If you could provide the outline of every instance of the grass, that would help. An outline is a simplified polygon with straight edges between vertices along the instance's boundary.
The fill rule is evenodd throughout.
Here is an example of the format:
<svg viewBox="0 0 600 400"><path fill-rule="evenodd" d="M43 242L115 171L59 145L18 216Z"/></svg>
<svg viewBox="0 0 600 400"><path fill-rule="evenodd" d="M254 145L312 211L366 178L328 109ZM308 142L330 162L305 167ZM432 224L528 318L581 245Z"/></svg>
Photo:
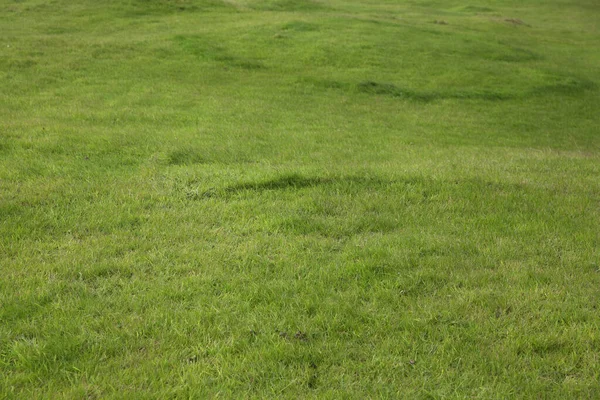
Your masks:
<svg viewBox="0 0 600 400"><path fill-rule="evenodd" d="M178 0L78 1L6 0L0 3L0 390L0 398L593 398L600 396L600 180L600 68L598 2L589 0L535 2L496 0L484 4L455 1Z"/></svg>

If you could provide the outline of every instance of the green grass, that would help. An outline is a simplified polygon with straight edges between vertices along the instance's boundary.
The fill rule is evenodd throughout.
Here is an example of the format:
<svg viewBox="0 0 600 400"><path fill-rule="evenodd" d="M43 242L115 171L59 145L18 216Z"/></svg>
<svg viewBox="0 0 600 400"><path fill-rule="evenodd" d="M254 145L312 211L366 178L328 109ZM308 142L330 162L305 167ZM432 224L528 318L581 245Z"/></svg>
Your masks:
<svg viewBox="0 0 600 400"><path fill-rule="evenodd" d="M497 0L470 4L459 1L175 0L79 1L1 0L0 13L0 398L600 398L600 94L599 3L594 0Z"/></svg>

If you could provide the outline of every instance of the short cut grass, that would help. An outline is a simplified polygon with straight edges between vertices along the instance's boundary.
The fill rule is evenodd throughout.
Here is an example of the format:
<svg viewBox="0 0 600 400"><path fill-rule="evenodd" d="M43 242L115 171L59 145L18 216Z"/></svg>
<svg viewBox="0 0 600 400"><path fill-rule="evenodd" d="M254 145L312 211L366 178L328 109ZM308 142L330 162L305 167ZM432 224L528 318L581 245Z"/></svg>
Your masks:
<svg viewBox="0 0 600 400"><path fill-rule="evenodd" d="M0 398L550 398L600 398L600 47L599 3L595 0L492 0L482 4L457 1L219 0L2 0L0 10Z"/></svg>

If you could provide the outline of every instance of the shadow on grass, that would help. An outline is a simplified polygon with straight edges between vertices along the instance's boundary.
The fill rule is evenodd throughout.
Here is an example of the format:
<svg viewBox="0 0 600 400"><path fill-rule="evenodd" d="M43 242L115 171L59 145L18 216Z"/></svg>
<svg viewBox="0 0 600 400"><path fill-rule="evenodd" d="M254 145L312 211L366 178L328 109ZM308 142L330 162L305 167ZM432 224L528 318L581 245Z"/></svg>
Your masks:
<svg viewBox="0 0 600 400"><path fill-rule="evenodd" d="M201 164L209 162L203 155L198 152L191 149L178 149L168 154L167 161L168 165L180 165Z"/></svg>
<svg viewBox="0 0 600 400"><path fill-rule="evenodd" d="M118 5L124 12L125 16L130 18L152 16L170 15L174 13L181 13L186 12L191 13L213 11L235 11L236 7L234 3L226 1L216 0L203 0L191 2L166 0L133 0L128 2L122 2Z"/></svg>
<svg viewBox="0 0 600 400"><path fill-rule="evenodd" d="M552 81L525 91L512 93L504 91L486 90L476 90L419 91L389 83L370 81L364 81L357 84L353 84L332 80L322 80L306 78L299 81L303 84L311 85L316 88L341 90L395 98L418 102L428 103L433 101L450 99L467 100L502 101L535 97L539 96L556 94L567 95L578 95L590 90L597 90L598 86L592 81L575 77L558 77Z"/></svg>
<svg viewBox="0 0 600 400"><path fill-rule="evenodd" d="M597 89L597 85L592 81L582 78L569 76L565 77L555 77L546 84L535 87L520 93L512 93L490 90L456 90L445 92L438 91L426 92L421 92L404 88L388 83L382 83L370 81L362 82L357 85L358 92L379 95L384 95L418 101L427 102L446 99L471 99L476 100L499 101L521 98L527 98L550 94L573 95L577 95L584 92Z"/></svg>
<svg viewBox="0 0 600 400"><path fill-rule="evenodd" d="M250 191L282 190L291 189L298 189L308 187L312 187L330 183L334 181L326 178L309 178L303 177L297 174L287 174L273 179L260 182L250 182L229 186L224 189L224 193L234 194L239 192Z"/></svg>
<svg viewBox="0 0 600 400"><path fill-rule="evenodd" d="M250 6L253 9L263 11L294 12L303 12L322 11L331 9L330 7L318 1L308 0L265 0L255 3Z"/></svg>
<svg viewBox="0 0 600 400"><path fill-rule="evenodd" d="M208 38L201 35L175 35L172 40L180 46L180 49L189 55L205 61L211 61L220 63L227 67L244 69L249 70L253 70L265 68L263 64L258 60L248 59L232 53L220 44L215 43Z"/></svg>
<svg viewBox="0 0 600 400"><path fill-rule="evenodd" d="M203 191L193 190L190 184L185 191L187 198L191 200L199 200L211 198L218 198L225 199L244 194L258 194L270 191L279 191L296 190L326 186L337 186L343 191L354 192L366 190L389 190L395 188L413 189L419 193L420 200L426 200L436 193L457 186L465 186L476 189L478 193L482 191L508 191L523 190L524 186L515 184L511 185L492 182L484 182L479 180L449 181L437 181L429 178L416 176L403 179L384 179L379 177L369 176L314 177L305 177L295 172L266 180L245 182L218 188L213 188Z"/></svg>
<svg viewBox="0 0 600 400"><path fill-rule="evenodd" d="M299 235L315 235L339 239L348 238L363 233L387 233L402 229L404 223L419 220L431 222L439 218L443 219L450 215L465 216L465 224L482 224L500 232L511 229L523 217L551 221L553 217L545 210L539 207L540 201L544 202L552 196L549 190L518 183L493 182L475 178L469 179L438 179L422 176L384 178L370 175L360 176L306 177L295 173L291 173L269 179L252 181L207 190L187 185L179 190L191 201L267 201L274 198L288 202L281 210L281 215L272 222L278 231ZM298 198L312 199L309 205L295 202ZM508 218L504 215L512 215L514 219Z"/></svg>
<svg viewBox="0 0 600 400"><path fill-rule="evenodd" d="M220 188L212 188L201 192L189 187L185 188L186 197L191 200L199 200L211 198L220 198L225 199L233 196L251 193L259 194L263 192L272 191L298 190L306 188L312 188L321 186L338 185L345 187L379 187L392 184L394 181L371 177L361 177L355 176L331 178L319 177L304 177L295 173L291 173L267 180L240 183Z"/></svg>
<svg viewBox="0 0 600 400"><path fill-rule="evenodd" d="M194 200L199 200L213 197L222 198L227 198L239 194L247 192L259 192L279 190L286 190L291 189L295 190L310 187L314 187L333 183L334 180L326 178L311 178L303 177L297 174L288 174L270 180L253 182L247 182L233 185L218 189L212 189L199 193L189 192L187 198Z"/></svg>

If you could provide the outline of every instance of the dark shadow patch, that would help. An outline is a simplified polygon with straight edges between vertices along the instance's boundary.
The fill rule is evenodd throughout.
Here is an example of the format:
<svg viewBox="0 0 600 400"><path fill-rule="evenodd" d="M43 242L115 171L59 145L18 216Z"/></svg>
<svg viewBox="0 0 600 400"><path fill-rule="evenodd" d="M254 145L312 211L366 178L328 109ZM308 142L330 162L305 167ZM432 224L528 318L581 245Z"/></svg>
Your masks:
<svg viewBox="0 0 600 400"><path fill-rule="evenodd" d="M544 57L530 50L517 47L507 46L504 51L499 53L492 56L491 59L499 61L512 62L519 62L538 61L543 59Z"/></svg>
<svg viewBox="0 0 600 400"><path fill-rule="evenodd" d="M313 31L317 31L319 30L319 26L318 25L302 21L292 21L282 26L282 29L286 31L307 32Z"/></svg>
<svg viewBox="0 0 600 400"><path fill-rule="evenodd" d="M250 182L229 186L223 189L222 192L229 195L249 191L259 192L273 190L281 190L294 189L294 190L326 184L331 182L331 179L319 178L306 178L296 174L289 174L280 177L265 181L259 182Z"/></svg>
<svg viewBox="0 0 600 400"><path fill-rule="evenodd" d="M179 149L181 150L176 150L170 153L167 158L167 163L170 165L185 165L206 163L207 161L203 155L196 151L192 149Z"/></svg>
<svg viewBox="0 0 600 400"><path fill-rule="evenodd" d="M194 194L186 196L191 199L200 199L213 197L228 198L232 196L239 195L246 193L260 193L268 191L299 190L300 189L328 185L338 185L345 188L348 191L366 186L372 187L386 185L391 181L382 180L378 178L362 177L344 177L338 178L310 177L304 177L298 174L292 173L265 181L249 182L237 184L218 189L210 189L201 193L191 190L186 191Z"/></svg>
<svg viewBox="0 0 600 400"><path fill-rule="evenodd" d="M555 77L553 83L552 83L534 88L530 93L533 95L555 94L566 95L575 95L586 91L597 90L597 84L591 80L572 77Z"/></svg>
<svg viewBox="0 0 600 400"><path fill-rule="evenodd" d="M73 27L66 26L62 25L58 25L54 26L51 26L46 29L46 33L50 35L54 35L71 34L78 32L79 30Z"/></svg>
<svg viewBox="0 0 600 400"><path fill-rule="evenodd" d="M566 342L557 338L538 338L537 340L533 340L531 344L522 346L518 350L518 354L525 354L534 353L539 355L544 356L555 353L560 353L564 351L569 348Z"/></svg>
<svg viewBox="0 0 600 400"><path fill-rule="evenodd" d="M317 388L319 379L318 368L317 364L313 362L311 362L309 366L309 374L307 381L307 385L309 389L315 389Z"/></svg>
<svg viewBox="0 0 600 400"><path fill-rule="evenodd" d="M529 27L530 26L520 19L516 18L507 18L503 21L513 25L521 25Z"/></svg>
<svg viewBox="0 0 600 400"><path fill-rule="evenodd" d="M356 16L347 17L348 20L355 21L362 23L377 25L385 27L399 28L403 28L407 27L402 23L403 20L394 16L382 15L360 16L358 15ZM437 34L440 32L425 29L415 26L410 28L429 33L433 33Z"/></svg>
<svg viewBox="0 0 600 400"><path fill-rule="evenodd" d="M522 192L525 188L521 185L510 185L492 182L482 181L476 179L459 181L446 182L423 177L413 177L402 179L385 179L374 176L309 177L305 177L295 172L266 180L247 182L201 191L196 186L197 182L193 181L186 184L178 190L185 192L187 197L192 200L199 200L209 198L221 198L225 199L235 196L254 195L270 191L278 191L297 190L322 186L330 186L335 187L337 193L358 194L366 190L373 191L399 191L407 194L405 201L416 204L423 204L428 203L443 190L458 185L474 188L473 193L490 193L510 191L515 193ZM383 220L376 224L381 228L388 224Z"/></svg>
<svg viewBox="0 0 600 400"><path fill-rule="evenodd" d="M205 12L213 10L235 10L235 5L219 0L145 0L135 0L129 4L124 14L129 17L138 17L158 15L188 12Z"/></svg>
<svg viewBox="0 0 600 400"><path fill-rule="evenodd" d="M490 90L473 90L469 91L465 90L466 91L458 91L446 93L442 93L436 94L436 98L443 99L470 99L479 100L498 101L509 100L515 98L516 96L510 93L498 92Z"/></svg>
<svg viewBox="0 0 600 400"><path fill-rule="evenodd" d="M28 69L37 66L38 62L37 60L29 58L30 59L24 59L14 60L8 61L7 66L9 69L20 70Z"/></svg>
<svg viewBox="0 0 600 400"><path fill-rule="evenodd" d="M309 0L275 0L273 1L265 1L251 6L251 8L258 10L267 11L296 12L324 11L330 8L317 1Z"/></svg>
<svg viewBox="0 0 600 400"><path fill-rule="evenodd" d="M459 91L447 92L420 92L409 89L399 87L393 84L387 83L381 83L370 81L358 83L357 88L359 92L379 95L383 95L410 100L425 102L429 102L434 100L449 99L469 99L492 100L506 100L515 97L507 93L497 92L486 90Z"/></svg>
<svg viewBox="0 0 600 400"><path fill-rule="evenodd" d="M177 35L173 37L173 41L179 45L179 47L187 53L194 56L205 59L213 59L226 51L223 47L213 44L210 39L199 35Z"/></svg>
<svg viewBox="0 0 600 400"><path fill-rule="evenodd" d="M476 13L487 13L495 11L494 9L488 7L482 6L478 6L471 5L461 8L460 10L465 12Z"/></svg>
<svg viewBox="0 0 600 400"><path fill-rule="evenodd" d="M300 80L314 86L329 89L350 90L354 89L358 92L382 96L387 96L402 99L427 103L437 100L455 99L460 100L472 100L501 101L539 96L549 94L576 95L588 90L597 90L597 84L590 80L573 77L558 77L552 83L531 88L530 90L518 93L514 93L484 89L441 91L435 91L423 92L401 87L391 83L384 83L369 81L359 83L354 86L343 82L335 81L310 79Z"/></svg>
<svg viewBox="0 0 600 400"><path fill-rule="evenodd" d="M252 70L264 68L263 64L256 60L248 59L232 54L222 46L216 45L208 38L198 35L176 35L173 39L180 47L184 51L188 54L206 61L215 61L224 64L225 66Z"/></svg>
<svg viewBox="0 0 600 400"><path fill-rule="evenodd" d="M26 297L15 298L13 301L6 301L0 309L0 321L7 322L17 321L23 319L29 319L34 318L37 314L41 313L54 301L55 297L52 293L45 293L41 294L33 294Z"/></svg>
<svg viewBox="0 0 600 400"><path fill-rule="evenodd" d="M370 18L367 18L358 16L351 18L354 20L362 22L360 23L365 23L382 26L385 27L393 27L397 28L401 26L397 20L389 19L379 16L374 16Z"/></svg>
<svg viewBox="0 0 600 400"><path fill-rule="evenodd" d="M402 88L390 83L382 83L371 81L366 81L358 84L356 89L360 92L371 94L381 95L421 101L430 101L436 97L431 94L414 91L410 89Z"/></svg>

